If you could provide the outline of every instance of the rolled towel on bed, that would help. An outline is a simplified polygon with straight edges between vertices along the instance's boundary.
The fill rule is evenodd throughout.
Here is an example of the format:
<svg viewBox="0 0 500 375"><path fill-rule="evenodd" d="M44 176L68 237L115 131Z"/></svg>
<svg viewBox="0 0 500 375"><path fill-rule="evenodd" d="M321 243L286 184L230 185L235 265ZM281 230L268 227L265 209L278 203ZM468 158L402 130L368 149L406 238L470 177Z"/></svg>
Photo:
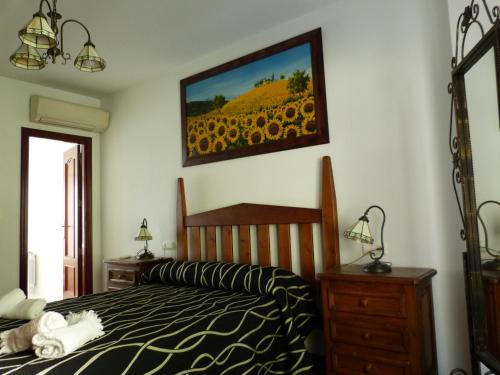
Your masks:
<svg viewBox="0 0 500 375"><path fill-rule="evenodd" d="M19 352L32 348L32 339L35 334L47 332L51 330L61 328L67 326L67 322L61 314L54 312L46 312L41 316L17 328L0 333L0 354L5 354Z"/></svg>
<svg viewBox="0 0 500 375"><path fill-rule="evenodd" d="M67 318L69 325L66 327L55 329L48 332L35 334L32 339L33 348L38 357L50 359L62 357L74 351L90 341L104 334L101 320L94 311L90 310L77 314L70 313Z"/></svg>
<svg viewBox="0 0 500 375"><path fill-rule="evenodd" d="M26 299L25 293L21 289L17 288L0 297L0 317L4 317L4 315L12 310L17 304Z"/></svg>
<svg viewBox="0 0 500 375"><path fill-rule="evenodd" d="M14 319L31 320L39 317L43 314L43 310L48 302L44 299L24 299L16 305L9 311L1 316L8 319Z"/></svg>

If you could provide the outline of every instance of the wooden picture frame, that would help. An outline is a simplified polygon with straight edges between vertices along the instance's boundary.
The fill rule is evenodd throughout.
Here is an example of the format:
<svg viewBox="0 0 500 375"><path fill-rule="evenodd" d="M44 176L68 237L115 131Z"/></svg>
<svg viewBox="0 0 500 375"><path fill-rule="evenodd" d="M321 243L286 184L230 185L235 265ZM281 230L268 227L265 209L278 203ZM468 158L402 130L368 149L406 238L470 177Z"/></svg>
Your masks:
<svg viewBox="0 0 500 375"><path fill-rule="evenodd" d="M306 33L181 80L181 109L183 166L188 166L327 143L329 139L324 74L321 28Z"/></svg>

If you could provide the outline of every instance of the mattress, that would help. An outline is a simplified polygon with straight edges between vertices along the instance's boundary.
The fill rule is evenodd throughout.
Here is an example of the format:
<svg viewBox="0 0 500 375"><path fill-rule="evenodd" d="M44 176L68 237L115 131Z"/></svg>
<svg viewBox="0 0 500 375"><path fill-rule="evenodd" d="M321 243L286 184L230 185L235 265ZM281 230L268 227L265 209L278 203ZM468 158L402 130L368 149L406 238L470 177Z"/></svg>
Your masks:
<svg viewBox="0 0 500 375"><path fill-rule="evenodd" d="M102 320L106 334L63 358L50 360L37 358L32 351L0 356L0 374L248 374L285 374L312 373L312 364L304 345L304 338L312 328L317 319L310 289L300 277L278 268L208 262L172 262L157 266L143 276L143 285L118 291L95 294L48 304L46 310L64 313L94 310ZM19 326L23 321L0 319L0 332Z"/></svg>

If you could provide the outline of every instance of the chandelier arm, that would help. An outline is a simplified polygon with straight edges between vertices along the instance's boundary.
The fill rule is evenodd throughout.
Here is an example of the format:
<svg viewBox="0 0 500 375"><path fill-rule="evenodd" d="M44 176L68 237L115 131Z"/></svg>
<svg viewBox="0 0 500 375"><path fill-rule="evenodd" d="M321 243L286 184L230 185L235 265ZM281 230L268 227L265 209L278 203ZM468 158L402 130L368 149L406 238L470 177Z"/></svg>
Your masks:
<svg viewBox="0 0 500 375"><path fill-rule="evenodd" d="M84 30L86 31L88 40L87 43L88 43L92 44L89 30L88 29L84 24L77 20L73 19L68 19L61 24L61 30L60 34L61 42L61 55L64 56L63 34L63 30L64 26L68 23L76 23L83 27ZM46 0L41 0L44 1L48 1Z"/></svg>
<svg viewBox="0 0 500 375"><path fill-rule="evenodd" d="M364 215L366 216L368 213L372 208L376 208L380 210L383 216L383 221L381 227L381 249L382 253L379 259L383 256L385 247L384 246L383 236L383 232L385 224L386 218L385 212L380 206L376 205L371 205L373 206L368 207L365 212Z"/></svg>
<svg viewBox="0 0 500 375"><path fill-rule="evenodd" d="M498 255L493 254L490 250L488 244L488 236L486 227L484 222L480 215L480 210L483 206L487 204L492 203L496 204L500 206L500 202L492 200L487 200L480 204L478 208L477 209L477 216L482 226L484 233L485 245L485 249L487 253L497 259Z"/></svg>

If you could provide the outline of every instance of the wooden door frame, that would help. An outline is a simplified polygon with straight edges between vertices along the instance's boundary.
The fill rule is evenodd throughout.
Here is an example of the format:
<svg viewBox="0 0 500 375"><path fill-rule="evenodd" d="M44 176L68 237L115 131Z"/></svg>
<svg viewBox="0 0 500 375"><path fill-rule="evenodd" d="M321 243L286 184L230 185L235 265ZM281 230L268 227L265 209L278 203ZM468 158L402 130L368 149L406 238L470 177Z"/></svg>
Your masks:
<svg viewBox="0 0 500 375"><path fill-rule="evenodd" d="M27 294L28 226L28 199L29 177L29 141L30 137L49 139L78 144L82 145L83 151L83 179L82 183L83 189L83 242L81 259L82 283L82 294L91 294L93 291L93 264L92 254L93 247L92 222L92 138L87 137L22 127L21 130L21 178L20 201L20 275L19 286Z"/></svg>

